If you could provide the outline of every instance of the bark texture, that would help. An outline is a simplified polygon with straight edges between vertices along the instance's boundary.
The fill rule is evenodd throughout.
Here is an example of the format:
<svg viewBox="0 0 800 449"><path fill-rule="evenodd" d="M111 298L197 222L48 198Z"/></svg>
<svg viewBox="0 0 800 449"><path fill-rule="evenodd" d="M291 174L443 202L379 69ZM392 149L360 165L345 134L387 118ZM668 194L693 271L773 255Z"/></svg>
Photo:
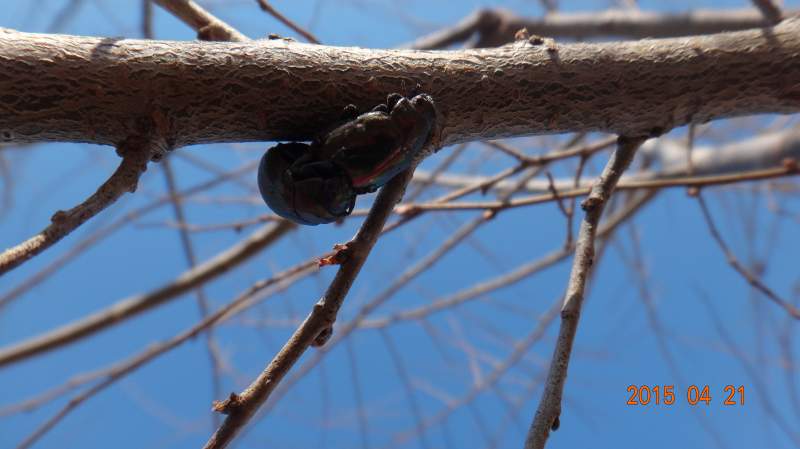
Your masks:
<svg viewBox="0 0 800 449"><path fill-rule="evenodd" d="M352 103L364 110L382 102L389 92L409 93L417 86L434 97L440 113L438 143L447 144L483 139L556 132L601 130L626 135L656 135L686 123L754 113L791 113L800 111L800 19L788 19L775 27L706 36L618 43L554 45L534 38L493 49L446 51L381 50L320 46L279 40L263 40L239 43L154 41L33 34L0 29L0 142L71 141L116 145L132 136L154 133L162 137L168 148L201 143L276 140L308 140L340 118L342 106Z"/></svg>

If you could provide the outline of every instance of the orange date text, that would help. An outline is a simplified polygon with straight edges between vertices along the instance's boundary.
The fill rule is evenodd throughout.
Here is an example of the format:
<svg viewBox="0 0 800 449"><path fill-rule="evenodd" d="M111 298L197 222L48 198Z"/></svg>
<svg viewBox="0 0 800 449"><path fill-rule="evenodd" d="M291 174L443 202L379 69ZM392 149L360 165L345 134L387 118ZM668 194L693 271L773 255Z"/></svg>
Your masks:
<svg viewBox="0 0 800 449"><path fill-rule="evenodd" d="M699 405L709 405L716 399L721 401L722 405L728 406L745 405L745 386L726 385L723 389L719 398L713 393L708 385L691 385L683 392L678 392L674 385L630 385L626 388L629 395L626 404L634 406L663 405L672 405L684 398L686 403L692 406Z"/></svg>

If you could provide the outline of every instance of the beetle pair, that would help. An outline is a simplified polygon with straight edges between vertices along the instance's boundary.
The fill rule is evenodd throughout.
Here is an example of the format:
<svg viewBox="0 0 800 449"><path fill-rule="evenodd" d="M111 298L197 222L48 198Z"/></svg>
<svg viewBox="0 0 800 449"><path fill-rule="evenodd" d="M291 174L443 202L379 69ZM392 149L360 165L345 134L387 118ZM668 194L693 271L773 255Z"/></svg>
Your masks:
<svg viewBox="0 0 800 449"><path fill-rule="evenodd" d="M424 157L423 150L433 130L436 114L434 103L430 96L423 94L408 98L398 94L390 94L385 104L378 105L369 112L357 116L354 106L346 107L347 121L310 144L295 142L279 144L268 149L261 161L258 172L258 185L263 198L269 207L278 215L301 224L314 225L333 222L346 216L353 211L356 195L375 191L400 172L410 167Z"/></svg>

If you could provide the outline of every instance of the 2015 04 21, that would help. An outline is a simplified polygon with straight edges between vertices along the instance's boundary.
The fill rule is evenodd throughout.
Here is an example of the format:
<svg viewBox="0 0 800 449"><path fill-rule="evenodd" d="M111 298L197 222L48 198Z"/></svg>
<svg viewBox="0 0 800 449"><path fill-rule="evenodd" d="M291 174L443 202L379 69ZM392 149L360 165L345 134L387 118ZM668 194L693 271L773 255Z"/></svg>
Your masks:
<svg viewBox="0 0 800 449"><path fill-rule="evenodd" d="M631 384L626 388L630 395L626 403L628 405L640 406L655 405L672 405L676 403L675 385L656 385L652 386L644 385L635 385ZM700 386L692 384L686 390L685 398L687 403L692 406L700 404L710 405L712 401L712 396L708 385L704 385ZM745 405L745 386L726 385L722 391L724 398L722 404L726 406Z"/></svg>

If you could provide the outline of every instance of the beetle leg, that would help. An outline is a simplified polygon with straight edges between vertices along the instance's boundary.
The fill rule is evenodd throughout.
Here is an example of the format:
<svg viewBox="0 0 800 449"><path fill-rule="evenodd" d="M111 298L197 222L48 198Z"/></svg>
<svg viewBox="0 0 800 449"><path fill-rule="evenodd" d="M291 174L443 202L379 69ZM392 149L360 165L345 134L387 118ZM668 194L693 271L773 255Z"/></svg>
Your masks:
<svg viewBox="0 0 800 449"><path fill-rule="evenodd" d="M355 105L351 104L348 104L343 108L342 113L342 120L350 120L354 119L359 116L358 112L358 108Z"/></svg>
<svg viewBox="0 0 800 449"><path fill-rule="evenodd" d="M405 98L401 95L397 93L392 93L387 96L387 98L386 103L390 111L393 111L395 107L398 103L399 102Z"/></svg>
<svg viewBox="0 0 800 449"><path fill-rule="evenodd" d="M389 113L389 107L385 104L380 104L376 106L370 111L374 112L378 112Z"/></svg>

